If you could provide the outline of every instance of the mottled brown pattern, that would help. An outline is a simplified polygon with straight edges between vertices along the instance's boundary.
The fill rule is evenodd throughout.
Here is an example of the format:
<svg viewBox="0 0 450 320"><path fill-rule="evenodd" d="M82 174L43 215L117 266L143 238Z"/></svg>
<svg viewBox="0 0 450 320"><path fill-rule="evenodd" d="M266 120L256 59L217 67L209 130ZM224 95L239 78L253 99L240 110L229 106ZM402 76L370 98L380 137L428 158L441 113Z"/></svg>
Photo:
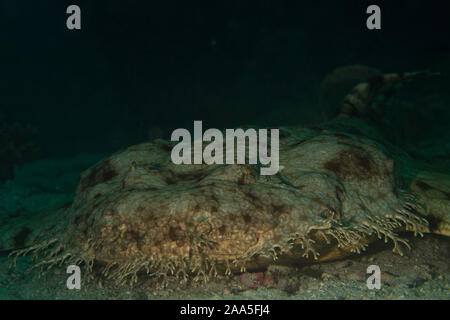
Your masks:
<svg viewBox="0 0 450 320"><path fill-rule="evenodd" d="M81 192L97 184L109 181L118 175L118 174L113 168L110 163L108 159L102 161L98 164L89 170L87 174L81 178L80 182L80 186Z"/></svg>
<svg viewBox="0 0 450 320"><path fill-rule="evenodd" d="M408 242L397 235L397 231L413 231L416 235L429 230L426 222L419 213L421 209L410 193L400 190L395 183L392 160L376 142L365 137L354 137L360 128L344 114L336 120L335 127L349 127L346 131L292 127L281 127L280 160L283 170L274 176L258 176L256 165L176 165L171 162L169 143L159 140L134 146L115 154L83 173L72 207L61 217L61 223L68 227L63 231L53 234L30 250L45 252L37 264L50 265L59 263L84 264L89 269L97 267L100 274L119 283L126 281L136 282L141 271L155 278L174 277L181 279L207 280L212 277L263 268L275 263L296 265L339 258L364 251L368 244L378 237L391 241L396 252L402 253L402 247L409 247ZM372 87L366 83L355 89L349 101L355 98L363 109L374 92L364 92ZM383 77L383 84L398 80L394 74Z"/></svg>
<svg viewBox="0 0 450 320"><path fill-rule="evenodd" d="M378 175L378 171L376 166L373 160L368 153L363 150L355 149L345 149L340 152L337 156L324 164L324 168L336 174L339 179L344 181L354 179L366 180L374 176Z"/></svg>

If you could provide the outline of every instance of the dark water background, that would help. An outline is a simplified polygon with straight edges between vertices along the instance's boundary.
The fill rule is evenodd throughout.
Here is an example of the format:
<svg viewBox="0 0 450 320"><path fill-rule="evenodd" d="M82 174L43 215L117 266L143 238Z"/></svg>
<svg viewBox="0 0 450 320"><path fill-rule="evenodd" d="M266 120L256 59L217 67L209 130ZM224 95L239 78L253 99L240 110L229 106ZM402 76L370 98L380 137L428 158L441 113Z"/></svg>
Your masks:
<svg viewBox="0 0 450 320"><path fill-rule="evenodd" d="M198 1L116 1L23 1L1 0L0 5L0 110L9 120L32 125L40 131L37 140L44 157L73 155L86 152L112 152L129 145L157 137L168 137L171 131L179 127L192 128L193 120L203 120L205 127L225 128L247 124L263 125L312 124L322 121L323 116L317 108L320 84L325 75L337 67L354 64L362 64L387 72L426 70L446 72L450 71L450 10L445 1L408 0L384 1ZM387 116L396 121L395 129L400 143L425 138L443 138L443 131L433 131L434 124L444 128L449 119L448 79L431 79L426 89L421 81L413 91L436 96L431 105L415 104L416 112L397 111ZM382 30L370 31L366 28L366 7L374 3L380 5L382 12ZM80 5L82 13L82 30L71 31L66 28L66 7L71 4ZM412 123L413 130L405 131L401 127Z"/></svg>

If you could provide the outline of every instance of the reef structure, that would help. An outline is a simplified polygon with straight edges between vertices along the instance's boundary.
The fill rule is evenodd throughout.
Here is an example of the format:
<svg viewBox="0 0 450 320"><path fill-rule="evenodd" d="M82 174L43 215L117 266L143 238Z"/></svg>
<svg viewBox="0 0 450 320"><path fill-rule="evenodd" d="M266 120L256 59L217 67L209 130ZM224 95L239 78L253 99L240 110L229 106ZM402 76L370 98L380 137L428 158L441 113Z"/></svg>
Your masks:
<svg viewBox="0 0 450 320"><path fill-rule="evenodd" d="M171 160L172 142L158 140L133 146L103 160L83 173L72 205L62 211L55 228L50 230L33 245L13 253L16 258L22 254L35 253L38 257L36 266L50 267L56 264L83 264L87 269L119 283L136 283L142 273L157 278L175 277L181 280L207 280L214 277L252 270L263 269L272 264L298 264L329 260L364 251L368 244L378 238L393 243L393 251L400 253L409 243L398 235L398 231L411 231L418 235L430 230L424 211L413 193L402 188L395 175L395 160L390 152L361 121L376 92L389 83L423 75L418 73L382 75L358 85L344 100L340 115L330 122L314 128L280 127L280 164L284 169L275 176L260 176L258 165L174 165Z"/></svg>

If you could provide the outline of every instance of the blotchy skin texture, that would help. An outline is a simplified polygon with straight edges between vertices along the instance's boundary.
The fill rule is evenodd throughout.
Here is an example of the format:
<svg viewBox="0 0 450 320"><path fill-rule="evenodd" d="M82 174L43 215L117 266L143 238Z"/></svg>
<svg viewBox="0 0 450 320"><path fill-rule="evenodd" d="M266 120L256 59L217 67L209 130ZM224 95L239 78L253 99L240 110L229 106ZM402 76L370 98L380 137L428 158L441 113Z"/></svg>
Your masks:
<svg viewBox="0 0 450 320"><path fill-rule="evenodd" d="M280 162L285 167L277 176L258 176L258 167L250 165L174 165L170 158L171 144L161 140L134 146L105 160L83 173L72 208L67 212L69 224L66 232L55 235L56 245L41 263L55 263L67 259L68 263L98 264L105 275L118 280L136 279L137 272L143 270L154 275L202 278L264 267L278 259L280 263L297 263L307 259L328 259L364 249L369 239L376 234L394 242L395 249L400 251L399 238L393 233L397 230L424 230L426 222L413 213L414 204L395 188L392 172L394 162L369 142L349 136L299 128L281 128Z"/></svg>
<svg viewBox="0 0 450 320"><path fill-rule="evenodd" d="M249 270L262 269L273 263L288 264L308 263L319 260L323 261L361 252L369 242L377 238L393 241L394 251L400 252L408 243L397 236L396 231L412 231L418 234L428 230L427 221L421 217L420 207L411 193L400 190L394 178L394 161L379 143L356 134L332 129L337 125L327 125L313 129L294 127L280 127L280 164L285 168L275 176L259 176L259 167L255 165L176 165L171 162L170 154L174 144L163 140L158 140L133 146L102 161L82 174L73 204L61 219L67 227L49 234L38 245L30 247L26 251L43 252L37 265L51 265L56 263L85 264L91 271L94 267L105 276L121 283L127 281L136 282L140 272L163 278L170 276L186 279L205 280L211 277ZM371 97L370 84L362 85L344 101L344 114L338 122L349 123L354 115L364 112L363 100ZM381 79L374 83L379 89Z"/></svg>

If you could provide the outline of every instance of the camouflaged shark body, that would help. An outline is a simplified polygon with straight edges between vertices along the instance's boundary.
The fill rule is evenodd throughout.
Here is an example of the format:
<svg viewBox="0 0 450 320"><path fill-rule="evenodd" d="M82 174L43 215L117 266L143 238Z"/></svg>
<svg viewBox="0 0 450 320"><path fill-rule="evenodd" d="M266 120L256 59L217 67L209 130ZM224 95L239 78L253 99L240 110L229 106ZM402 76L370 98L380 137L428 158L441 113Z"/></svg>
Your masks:
<svg viewBox="0 0 450 320"><path fill-rule="evenodd" d="M254 165L176 165L171 162L172 143L162 140L158 140L133 146L102 161L82 174L75 198L71 206L61 211L52 228L27 249L16 252L17 255L33 252L38 255L37 265L46 266L57 264L83 264L90 270L96 269L104 276L120 283L127 281L136 282L139 274L147 274L154 277L205 280L213 277L251 270L263 269L271 264L296 264L330 260L363 251L369 243L379 238L392 243L394 251L399 253L410 245L396 233L400 231L411 231L418 235L431 231L424 207L413 192L399 182L395 173L398 165L396 155L381 143L374 129L366 125L362 119L376 92L386 84L421 75L410 73L385 75L359 85L344 99L340 115L330 122L315 128L280 127L280 163L283 169L275 176L260 176Z"/></svg>

